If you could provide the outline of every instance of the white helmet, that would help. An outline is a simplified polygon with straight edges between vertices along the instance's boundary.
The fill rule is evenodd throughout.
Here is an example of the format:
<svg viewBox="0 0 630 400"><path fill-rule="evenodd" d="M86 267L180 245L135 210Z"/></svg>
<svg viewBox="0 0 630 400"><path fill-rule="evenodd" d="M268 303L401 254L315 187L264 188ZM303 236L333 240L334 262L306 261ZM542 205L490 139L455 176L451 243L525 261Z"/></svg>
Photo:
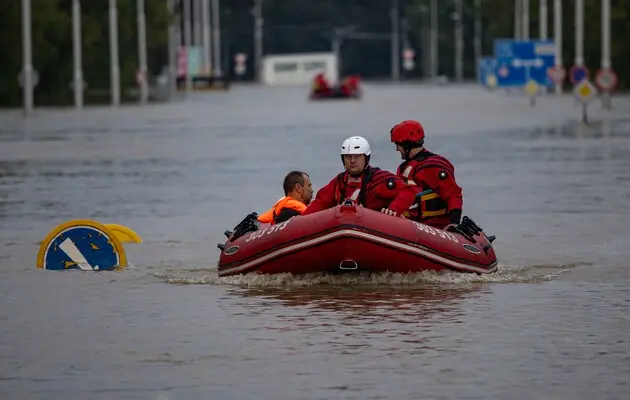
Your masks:
<svg viewBox="0 0 630 400"><path fill-rule="evenodd" d="M365 138L358 136L353 136L346 139L343 143L341 147L340 155L363 154L370 157L371 151L370 146L368 142Z"/></svg>

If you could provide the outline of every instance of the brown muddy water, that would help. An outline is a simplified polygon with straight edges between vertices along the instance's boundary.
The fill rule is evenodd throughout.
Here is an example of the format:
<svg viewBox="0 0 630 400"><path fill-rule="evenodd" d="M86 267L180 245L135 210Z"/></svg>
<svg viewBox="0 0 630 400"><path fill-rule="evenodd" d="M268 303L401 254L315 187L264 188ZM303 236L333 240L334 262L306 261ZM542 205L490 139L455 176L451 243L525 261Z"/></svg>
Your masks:
<svg viewBox="0 0 630 400"><path fill-rule="evenodd" d="M570 97L539 99L534 109L526 99L469 87L396 86L369 84L361 101L307 102L305 88L234 87L229 92L194 95L171 104L115 109L38 110L33 118L24 119L19 111L0 112L0 397L10 399L247 399L626 399L630 390L630 262L630 212L630 100L615 99L613 112L602 111L598 102L591 105L589 126L577 122L581 112ZM388 140L390 126L408 117L422 120L427 131L427 148L448 157L455 164L458 181L464 189L464 212L497 238L495 245L502 267L493 276L446 274L323 276L254 276L217 278L215 266L223 230L233 227L247 213L267 209L281 194L281 179L291 168L309 171L315 187L321 187L340 171L339 147L346 136L363 134L372 144L373 164L393 171L400 160ZM39 243L55 225L77 217L124 224L138 232L145 242L125 247L134 266L119 272L41 271L34 266Z"/></svg>

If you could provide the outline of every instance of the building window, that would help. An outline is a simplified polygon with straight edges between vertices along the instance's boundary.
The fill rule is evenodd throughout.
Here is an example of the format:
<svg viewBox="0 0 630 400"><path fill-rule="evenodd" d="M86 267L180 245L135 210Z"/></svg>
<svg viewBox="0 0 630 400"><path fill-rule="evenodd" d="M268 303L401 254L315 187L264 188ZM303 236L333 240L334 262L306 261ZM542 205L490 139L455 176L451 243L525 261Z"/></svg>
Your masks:
<svg viewBox="0 0 630 400"><path fill-rule="evenodd" d="M296 62L279 62L274 65L274 68L275 72L292 72L297 70L298 66Z"/></svg>
<svg viewBox="0 0 630 400"><path fill-rule="evenodd" d="M316 61L312 62L305 62L304 67L305 71L311 71L321 69L325 69L326 67L326 63L321 61Z"/></svg>

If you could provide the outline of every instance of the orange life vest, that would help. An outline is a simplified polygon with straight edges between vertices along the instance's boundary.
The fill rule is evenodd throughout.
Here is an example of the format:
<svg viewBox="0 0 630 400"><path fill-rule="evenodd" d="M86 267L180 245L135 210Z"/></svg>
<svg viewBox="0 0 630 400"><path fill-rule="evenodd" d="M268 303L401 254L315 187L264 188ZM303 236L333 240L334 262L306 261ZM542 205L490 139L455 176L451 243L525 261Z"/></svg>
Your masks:
<svg viewBox="0 0 630 400"><path fill-rule="evenodd" d="M270 209L258 217L258 221L264 223L269 223L274 224L277 217L282 211L283 209L287 208L292 209L297 211L301 214L306 210L307 206L303 203L288 196L285 196L277 201L277 203Z"/></svg>

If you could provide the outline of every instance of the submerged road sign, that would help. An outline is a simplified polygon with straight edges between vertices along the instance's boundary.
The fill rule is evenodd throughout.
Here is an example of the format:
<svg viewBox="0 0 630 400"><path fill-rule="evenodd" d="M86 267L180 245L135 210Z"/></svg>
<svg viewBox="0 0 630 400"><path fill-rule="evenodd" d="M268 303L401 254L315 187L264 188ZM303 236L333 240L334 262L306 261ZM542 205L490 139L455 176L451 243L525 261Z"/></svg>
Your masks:
<svg viewBox="0 0 630 400"><path fill-rule="evenodd" d="M553 40L522 40L500 39L494 41L494 52L496 63L497 86L502 87L521 87L527 84L531 79L541 86L549 86L553 83L548 74L548 68L555 66L555 46Z"/></svg>
<svg viewBox="0 0 630 400"><path fill-rule="evenodd" d="M561 66L553 66L549 68L548 69L548 73L549 77L554 83L559 84L557 83L562 83L566 77L566 73L565 69Z"/></svg>
<svg viewBox="0 0 630 400"><path fill-rule="evenodd" d="M610 68L603 68L598 71L596 75L596 79L595 80L597 85L601 90L605 91L609 91L615 88L617 84L618 79L616 73Z"/></svg>
<svg viewBox="0 0 630 400"><path fill-rule="evenodd" d="M589 79L589 69L584 66L578 66L574 65L569 71L569 79L572 84L575 85L579 83L585 79Z"/></svg>
<svg viewBox="0 0 630 400"><path fill-rule="evenodd" d="M482 57L479 62L479 74L478 79L479 83L485 86L490 87L495 87L497 83L496 70L496 60L492 57Z"/></svg>
<svg viewBox="0 0 630 400"><path fill-rule="evenodd" d="M127 259L123 243L139 243L143 240L132 230L125 226L117 224L104 224L91 220L77 219L60 224L49 233L41 243L37 256L37 267L49 270L73 270L98 271L117 270L128 266Z"/></svg>

